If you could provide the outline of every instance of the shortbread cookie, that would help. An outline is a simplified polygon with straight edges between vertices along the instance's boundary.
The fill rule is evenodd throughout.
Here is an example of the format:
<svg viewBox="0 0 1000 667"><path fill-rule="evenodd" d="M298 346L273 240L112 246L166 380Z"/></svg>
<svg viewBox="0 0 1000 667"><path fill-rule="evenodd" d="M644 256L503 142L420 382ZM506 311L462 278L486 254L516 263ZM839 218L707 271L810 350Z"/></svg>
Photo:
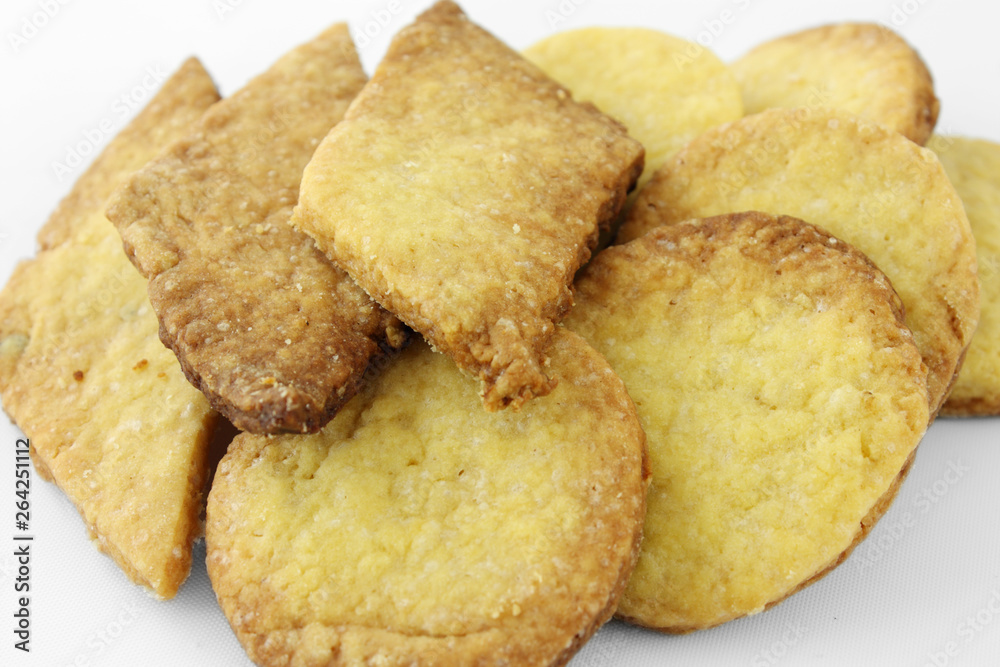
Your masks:
<svg viewBox="0 0 1000 667"><path fill-rule="evenodd" d="M926 371L889 280L858 250L801 220L748 212L658 228L639 239L602 251L578 278L576 304L565 323L604 354L635 400L648 445L652 474L641 554L617 613L628 621L674 633L713 626L766 608L813 581L843 560L888 507L929 420Z"/></svg>
<svg viewBox="0 0 1000 667"><path fill-rule="evenodd" d="M927 145L936 153L962 200L976 240L978 268L981 290L981 308L979 322L958 377L941 413L952 416L1000 415L1000 143L967 138L934 136Z"/></svg>
<svg viewBox="0 0 1000 667"><path fill-rule="evenodd" d="M190 133L130 179L109 205L108 215L118 227L130 257L149 282L149 295L160 321L160 338L175 352L188 379L240 429L255 432L316 432L357 389L368 366L406 341L405 329L317 249L309 237L287 224L296 200L302 171L320 140L341 117L366 80L346 26L338 23L311 42L290 52L235 95L213 107Z"/></svg>
<svg viewBox="0 0 1000 667"><path fill-rule="evenodd" d="M156 318L147 299L145 282L125 257L118 234L103 213L104 200L128 175L185 132L218 97L208 73L192 58L172 77L135 120L112 142L81 177L38 237L43 249L36 258L19 264L0 296L0 390L5 410L30 439L32 457L40 476L59 485L78 509L99 548L110 555L131 579L163 598L173 597L189 572L192 542L200 532L199 515L206 468L206 450L216 416L202 395L187 383L174 356L158 340Z"/></svg>
<svg viewBox="0 0 1000 667"><path fill-rule="evenodd" d="M387 54L344 118L322 142L304 173L300 202L291 220L380 303L484 383L484 405L491 411L549 393L555 385L543 352L555 326L571 303L570 285L577 269L588 259L601 229L609 227L642 169L643 149L619 124L590 105L574 102L570 93L465 16L454 3L443 0L394 37Z"/></svg>
<svg viewBox="0 0 1000 667"><path fill-rule="evenodd" d="M904 302L906 318L929 370L928 382L932 414L936 414L949 390L977 324L979 305L975 243L960 199L933 153L882 127L840 111L799 108L770 110L706 132L666 163L639 196L618 238L630 240L658 225L731 212L753 210L796 216L819 226L863 251L889 278Z"/></svg>
<svg viewBox="0 0 1000 667"><path fill-rule="evenodd" d="M937 121L939 107L930 73L917 52L899 35L882 25L861 23L844 23L818 27L775 39L760 45L733 63L732 67L740 84L747 113L751 115L772 107L825 107L838 108L869 119L898 132L921 145L928 139Z"/></svg>
<svg viewBox="0 0 1000 667"><path fill-rule="evenodd" d="M571 90L575 99L593 102L599 109L623 123L631 135L645 147L645 168L639 182L640 188L664 161L689 141L710 127L738 119L744 115L740 88L731 70L708 49L698 44L654 30L642 28L590 27L563 32L547 37L524 51L524 56Z"/></svg>
<svg viewBox="0 0 1000 667"><path fill-rule="evenodd" d="M415 343L370 386L362 390L319 435L237 438L219 467L209 499L207 517L208 572L222 608L251 659L260 665L562 665L612 613L634 563L644 515L644 494L648 479L642 433L630 398L607 362L576 335L559 328L549 352L562 381L549 398L527 403L522 410L487 413L478 404L476 382L422 342Z"/></svg>

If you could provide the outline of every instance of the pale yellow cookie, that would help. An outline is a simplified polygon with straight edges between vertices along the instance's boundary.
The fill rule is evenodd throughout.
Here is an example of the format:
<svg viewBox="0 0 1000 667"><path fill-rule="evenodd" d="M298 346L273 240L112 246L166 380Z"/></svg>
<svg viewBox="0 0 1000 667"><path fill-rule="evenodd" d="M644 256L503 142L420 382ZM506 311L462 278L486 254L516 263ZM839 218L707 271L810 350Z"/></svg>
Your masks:
<svg viewBox="0 0 1000 667"><path fill-rule="evenodd" d="M905 40L885 26L865 23L843 23L823 26L784 36L761 44L731 65L741 87L746 113L752 114L774 107L827 107L838 108L868 118L902 134L918 144L923 144L931 134L939 114L939 102L935 95L931 75L919 55Z"/></svg>
<svg viewBox="0 0 1000 667"><path fill-rule="evenodd" d="M979 279L981 288L981 307L979 323L954 386L940 414L953 416L1000 415L1000 144L990 141L956 137L933 136L927 146L937 154L963 202L976 240Z"/></svg>
<svg viewBox="0 0 1000 667"><path fill-rule="evenodd" d="M769 110L706 132L666 163L639 196L619 234L619 240L633 239L655 226L730 212L753 210L796 216L821 227L860 249L888 276L905 304L906 318L929 370L928 381L932 415L937 413L952 384L977 323L979 304L975 243L961 202L936 156L897 133L842 111L802 108Z"/></svg>
<svg viewBox="0 0 1000 667"><path fill-rule="evenodd" d="M633 397L648 443L652 474L640 559L617 611L626 620L668 632L687 632L759 612L820 577L843 560L889 506L929 420L926 371L890 281L855 248L800 220L749 212L661 227L634 241L605 250L588 265L576 283L576 304L565 323L604 354Z"/></svg>
<svg viewBox="0 0 1000 667"><path fill-rule="evenodd" d="M578 100L593 102L598 108L623 123L631 135L646 148L645 168L639 182L640 188L664 161L689 141L710 127L741 118L744 112L739 85L730 69L709 50L701 45L658 31L644 28L594 27L567 31L547 37L524 51L524 56L568 88Z"/></svg>
<svg viewBox="0 0 1000 667"><path fill-rule="evenodd" d="M648 478L642 433L628 394L605 360L577 336L560 328L548 353L562 380L550 396L526 404L520 411L485 412L479 404L476 381L460 373L453 362L418 340L341 410L321 433L311 436L238 436L220 465L209 498L206 529L208 572L222 608L251 659L261 665L562 665L612 613L634 563L644 515L644 494Z"/></svg>
<svg viewBox="0 0 1000 667"><path fill-rule="evenodd" d="M570 286L577 269L589 258L601 230L611 226L642 169L643 149L616 121L587 104L576 103L568 92L525 59L468 19L455 3L443 0L395 36L384 59L338 125L322 141L306 169L292 223L314 237L318 246L357 281L373 298L483 382L485 408L494 410L549 393L558 381L548 373L543 349L571 302Z"/></svg>
<svg viewBox="0 0 1000 667"><path fill-rule="evenodd" d="M211 78L193 58L165 83L161 91L82 176L39 235L43 249L36 258L19 264L0 296L0 392L5 410L30 439L33 460L41 476L56 483L77 507L99 548L109 554L131 579L163 598L172 597L189 573L192 542L200 532L199 514L206 471L206 450L216 416L201 393L187 383L174 355L159 342L157 320L146 295L146 283L125 257L118 234L103 214L104 200L127 176L175 139L179 138L218 97Z"/></svg>

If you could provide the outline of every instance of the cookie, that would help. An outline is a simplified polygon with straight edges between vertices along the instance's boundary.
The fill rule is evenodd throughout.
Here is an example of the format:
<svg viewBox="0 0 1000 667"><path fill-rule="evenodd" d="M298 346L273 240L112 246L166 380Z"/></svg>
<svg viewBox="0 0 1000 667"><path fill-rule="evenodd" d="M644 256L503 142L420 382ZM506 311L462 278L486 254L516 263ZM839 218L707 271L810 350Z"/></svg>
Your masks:
<svg viewBox="0 0 1000 667"><path fill-rule="evenodd" d="M574 102L569 92L487 32L472 23L454 3L443 0L394 37L387 54L345 116L318 147L303 176L301 197L291 222L315 238L318 245L380 303L484 383L484 406L491 411L549 393L556 383L547 370L544 348L571 301L570 286L576 271L589 257L602 228L609 228L642 169L643 149L620 125L591 106Z"/></svg>
<svg viewBox="0 0 1000 667"><path fill-rule="evenodd" d="M77 182L41 232L39 256L19 264L0 296L0 391L5 411L30 439L32 458L40 476L57 484L79 510L99 549L109 554L131 579L161 598L173 597L190 570L192 542L200 532L199 515L206 469L206 451L216 416L202 395L187 383L173 355L157 339L157 321L147 298L145 283L125 257L118 234L103 214L104 198L133 171L185 132L218 97L211 79L194 58L172 76L144 110L108 146Z"/></svg>
<svg viewBox="0 0 1000 667"><path fill-rule="evenodd" d="M291 52L233 96L215 105L189 134L136 174L118 191L107 209L133 262L149 280L149 296L160 322L160 338L174 351L188 379L206 395L213 406L240 429L253 432L317 432L359 387L368 366L406 343L405 329L317 249L311 239L288 224L305 166L320 140L341 117L366 80L345 24L339 24Z"/></svg>
<svg viewBox="0 0 1000 667"><path fill-rule="evenodd" d="M732 68L741 86L746 113L754 114L769 108L820 107L838 108L866 118L898 132L922 146L930 136L936 123L940 107L929 71L917 52L901 37L885 26L866 23L842 23L822 26L787 35L761 44L733 63Z"/></svg>
<svg viewBox="0 0 1000 667"><path fill-rule="evenodd" d="M935 155L892 131L841 111L802 108L769 110L705 133L668 161L639 196L618 237L627 241L658 225L731 212L755 210L805 219L860 249L888 276L905 304L906 318L929 370L928 381L932 415L936 414L949 390L977 325L979 304L975 243L961 202Z"/></svg>
<svg viewBox="0 0 1000 667"><path fill-rule="evenodd" d="M557 33L538 42L524 51L523 55L572 91L574 99L593 102L599 109L623 123L630 135L645 147L645 167L638 186L643 186L661 164L689 141L711 127L738 119L744 115L740 88L731 70L705 47L659 31L644 28L590 27Z"/></svg>
<svg viewBox="0 0 1000 667"><path fill-rule="evenodd" d="M469 665L474 664L563 665L611 613L631 570L640 537L647 477L642 433L628 394L605 360L578 337L560 328L548 353L562 381L548 398L527 403L520 411L486 412L478 405L476 382L421 341L415 342L369 386L356 395L321 433L309 436L238 436L220 465L209 497L206 530L208 572L221 606L249 656L259 665Z"/></svg>
<svg viewBox="0 0 1000 667"><path fill-rule="evenodd" d="M846 557L891 503L929 420L926 370L889 280L859 250L800 220L749 211L661 227L631 242L605 250L587 266L576 283L576 305L564 322L606 357L633 397L647 440L652 473L641 554L617 613L630 622L669 632L688 632L759 612L822 576Z"/></svg>
<svg viewBox="0 0 1000 667"><path fill-rule="evenodd" d="M976 243L981 296L981 306L979 322L958 377L941 411L941 415L954 416L1000 415L1000 145L990 141L958 137L934 136L927 146L936 153L963 202Z"/></svg>

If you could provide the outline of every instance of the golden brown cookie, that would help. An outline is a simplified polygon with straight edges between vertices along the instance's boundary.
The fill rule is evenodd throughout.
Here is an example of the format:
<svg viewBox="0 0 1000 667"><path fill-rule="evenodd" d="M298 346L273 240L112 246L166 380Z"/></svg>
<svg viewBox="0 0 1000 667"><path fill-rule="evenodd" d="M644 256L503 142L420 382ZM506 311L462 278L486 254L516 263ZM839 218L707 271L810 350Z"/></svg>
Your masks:
<svg viewBox="0 0 1000 667"><path fill-rule="evenodd" d="M382 375L351 400L320 434L309 436L238 436L220 465L209 499L207 517L208 572L222 608L251 659L260 665L563 665L612 612L637 554L648 476L642 435L630 397L605 360L577 336L560 327L548 352L561 381L550 397L528 403L519 411L485 412L478 404L476 383L422 341L414 343Z"/></svg>
<svg viewBox="0 0 1000 667"><path fill-rule="evenodd" d="M216 416L202 395L186 382L174 356L158 341L156 318L149 305L145 284L123 253L120 238L103 214L104 198L134 170L184 133L218 97L211 79L194 58L169 79L145 109L110 144L81 177L38 236L43 249L36 258L20 263L0 296L0 392L5 410L30 439L32 458L41 477L56 483L76 506L100 549L110 555L130 578L162 598L172 598L190 571L192 542L200 532L199 515L206 468L206 450Z"/></svg>
<svg viewBox="0 0 1000 667"><path fill-rule="evenodd" d="M922 145L930 136L936 123L940 106L935 94L931 75L917 52L901 37L883 25L864 23L841 23L822 26L787 35L761 44L731 65L741 87L746 113L754 114L769 108L820 107L838 108L879 123Z"/></svg>
<svg viewBox="0 0 1000 667"><path fill-rule="evenodd" d="M748 212L661 227L636 240L603 251L585 268L576 284L576 304L565 323L604 354L633 397L647 440L652 471L641 556L617 611L626 620L668 632L684 632L713 626L766 608L814 580L842 561L889 506L929 420L926 370L889 280L857 249L798 219Z"/></svg>
<svg viewBox="0 0 1000 667"><path fill-rule="evenodd" d="M1000 144L985 140L955 137L933 136L927 146L937 155L962 200L975 238L981 294L981 306L979 323L957 379L941 411L941 415L954 416L1000 415Z"/></svg>
<svg viewBox="0 0 1000 667"><path fill-rule="evenodd" d="M630 135L645 147L645 167L638 186L643 186L661 164L689 141L711 127L740 118L744 113L739 85L730 69L709 50L695 43L653 29L613 27L590 27L556 33L524 50L524 56L571 90L575 99L593 102L599 109L623 123Z"/></svg>
<svg viewBox="0 0 1000 667"><path fill-rule="evenodd" d="M407 337L398 321L381 308L317 249L311 239L288 224L305 166L320 140L341 117L366 80L345 24L338 24L287 55L233 96L213 107L191 132L131 178L110 203L107 214L118 227L132 261L149 280L150 299L159 318L161 339L175 352L188 379L240 429L255 432L316 432L357 389L368 366L404 343Z"/></svg>
<svg viewBox="0 0 1000 667"><path fill-rule="evenodd" d="M291 222L306 232L375 299L484 383L484 404L490 411L549 393L556 382L546 369L545 345L571 301L569 284L596 244L600 230L611 225L642 168L643 148L616 122L589 105L575 103L568 92L490 34L473 24L454 3L445 0L435 5L395 37L386 56L345 117L322 142L304 173L301 197Z"/></svg>
<svg viewBox="0 0 1000 667"><path fill-rule="evenodd" d="M840 111L801 108L769 110L705 133L668 161L639 196L619 234L619 240L630 240L657 226L705 216L749 210L796 216L819 226L863 251L890 279L905 304L906 318L929 370L928 383L932 415L936 414L953 382L978 321L979 300L974 240L960 199L933 153L878 125Z"/></svg>

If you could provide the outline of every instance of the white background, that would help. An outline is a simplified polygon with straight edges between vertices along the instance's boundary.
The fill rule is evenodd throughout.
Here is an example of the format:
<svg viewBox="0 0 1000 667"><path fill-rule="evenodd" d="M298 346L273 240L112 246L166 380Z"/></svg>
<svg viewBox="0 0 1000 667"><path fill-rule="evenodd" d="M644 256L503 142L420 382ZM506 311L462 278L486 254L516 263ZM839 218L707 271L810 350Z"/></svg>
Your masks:
<svg viewBox="0 0 1000 667"><path fill-rule="evenodd" d="M941 420L928 431L910 476L893 507L854 555L830 576L768 612L707 631L675 638L611 622L576 656L573 666L648 665L998 665L1000 654L1000 419ZM108 118L119 128L124 121L122 96L131 94L150 70L170 72L190 54L199 56L227 96L289 49L340 19L375 35L360 52L369 73L381 57L390 36L429 4L428 0L389 2L279 2L275 0L188 0L158 3L117 0L2 0L0 18L0 280L5 281L15 262L35 253L34 234L81 169L60 180L53 167ZM120 667L174 665L244 666L249 664L217 606L204 570L204 544L196 546L193 574L174 601L157 602L129 583L111 562L90 545L76 511L56 488L35 478L32 490L32 653L14 651L14 442L20 432L0 419L0 665ZM943 107L938 130L1000 141L1000 6L996 2L928 0L809 2L754 0L654 4L625 0L507 0L498 4L470 0L463 5L472 18L518 49L556 30L591 25L651 26L708 45L725 60L732 60L760 41L830 20L871 20L894 25L920 52L931 69ZM24 21L43 24L33 32ZM15 46L11 34L27 37ZM47 2L52 18L40 15Z"/></svg>

